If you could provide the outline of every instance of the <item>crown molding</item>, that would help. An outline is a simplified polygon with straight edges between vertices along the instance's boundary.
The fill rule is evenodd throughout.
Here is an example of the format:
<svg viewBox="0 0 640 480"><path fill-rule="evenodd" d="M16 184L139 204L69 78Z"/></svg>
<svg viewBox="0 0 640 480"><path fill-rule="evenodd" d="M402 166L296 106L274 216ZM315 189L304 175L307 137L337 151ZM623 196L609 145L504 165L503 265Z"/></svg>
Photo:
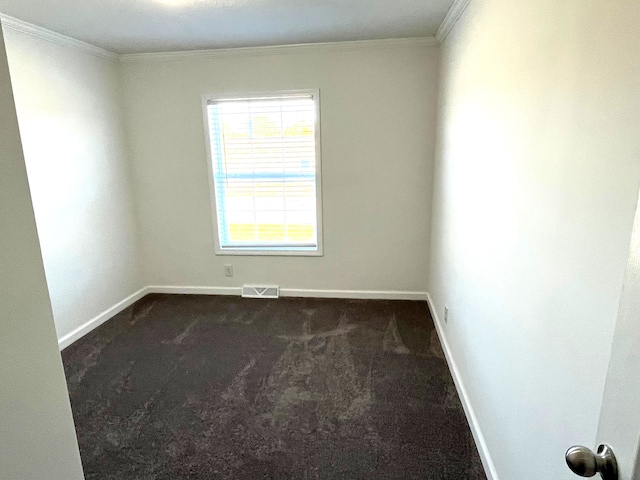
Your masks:
<svg viewBox="0 0 640 480"><path fill-rule="evenodd" d="M0 14L0 21L3 27L29 35L63 46L67 47L105 59L112 61L117 61L120 55L101 48L73 38L15 18L4 14Z"/></svg>
<svg viewBox="0 0 640 480"><path fill-rule="evenodd" d="M29 35L60 45L112 61L118 61L126 63L135 62L155 62L210 58L217 58L239 56L256 56L305 53L321 51L348 51L372 49L381 49L423 47L438 47L437 37L425 37L353 41L299 44L272 46L248 47L184 51L123 54L118 54L76 39L15 18L5 14L0 13L0 21L2 27Z"/></svg>
<svg viewBox="0 0 640 480"><path fill-rule="evenodd" d="M435 37L419 37L414 38L372 40L288 45L274 46L248 47L186 51L143 53L125 54L119 55L120 61L125 63L134 62L156 62L241 56L256 56L286 54L295 54L322 51L348 51L368 49L380 49L422 47L436 47L438 43Z"/></svg>
<svg viewBox="0 0 640 480"><path fill-rule="evenodd" d="M441 44L462 15L472 0L455 0L438 30L435 37L438 43Z"/></svg>

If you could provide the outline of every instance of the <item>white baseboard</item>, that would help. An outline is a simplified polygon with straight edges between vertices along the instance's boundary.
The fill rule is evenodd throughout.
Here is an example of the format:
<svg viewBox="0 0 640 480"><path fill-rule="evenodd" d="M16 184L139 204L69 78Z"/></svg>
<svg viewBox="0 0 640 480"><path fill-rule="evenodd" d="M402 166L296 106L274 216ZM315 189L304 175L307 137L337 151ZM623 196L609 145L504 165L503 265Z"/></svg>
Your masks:
<svg viewBox="0 0 640 480"><path fill-rule="evenodd" d="M67 347L146 295L151 293L168 294L213 295L240 296L242 292L242 287L214 287L192 286L149 286L141 289L115 305L101 313L59 340L59 346L61 350ZM329 290L301 289L280 288L281 297L303 297L326 298L359 299L413 300L426 301L428 296L426 292L391 291Z"/></svg>
<svg viewBox="0 0 640 480"><path fill-rule="evenodd" d="M430 312L432 317L448 364L468 422L476 444L488 480L498 480L497 472L487 445L481 430L469 397L454 359L441 321L433 303L431 296L427 292L427 300Z"/></svg>
<svg viewBox="0 0 640 480"><path fill-rule="evenodd" d="M242 287L213 287L191 286L147 286L148 293L171 294L202 295L240 296L242 293Z"/></svg>
<svg viewBox="0 0 640 480"><path fill-rule="evenodd" d="M297 289L287 288L280 288L280 295L283 297L302 297L325 298L360 299L412 300L427 301L427 292L395 291L342 290ZM241 295L242 291L242 287L208 287L186 286L148 286L148 293L179 294L225 295Z"/></svg>
<svg viewBox="0 0 640 480"><path fill-rule="evenodd" d="M62 350L107 321L143 297L148 293L147 287L144 287L110 308L101 313L73 331L58 340L60 350Z"/></svg>
<svg viewBox="0 0 640 480"><path fill-rule="evenodd" d="M394 300L418 300L427 301L427 292L395 291L339 290L294 289L286 288L281 288L280 291L282 297L301 297L324 298L355 299L371 299Z"/></svg>

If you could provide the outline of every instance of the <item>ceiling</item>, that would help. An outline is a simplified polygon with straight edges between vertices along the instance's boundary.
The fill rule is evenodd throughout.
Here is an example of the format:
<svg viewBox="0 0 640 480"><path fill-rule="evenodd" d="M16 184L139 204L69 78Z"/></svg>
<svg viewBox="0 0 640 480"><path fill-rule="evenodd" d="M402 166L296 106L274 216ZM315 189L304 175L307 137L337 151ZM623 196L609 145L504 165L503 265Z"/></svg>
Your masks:
<svg viewBox="0 0 640 480"><path fill-rule="evenodd" d="M454 0L0 0L0 12L19 19L75 38L117 53L136 53L325 42L394 38L434 36Z"/></svg>

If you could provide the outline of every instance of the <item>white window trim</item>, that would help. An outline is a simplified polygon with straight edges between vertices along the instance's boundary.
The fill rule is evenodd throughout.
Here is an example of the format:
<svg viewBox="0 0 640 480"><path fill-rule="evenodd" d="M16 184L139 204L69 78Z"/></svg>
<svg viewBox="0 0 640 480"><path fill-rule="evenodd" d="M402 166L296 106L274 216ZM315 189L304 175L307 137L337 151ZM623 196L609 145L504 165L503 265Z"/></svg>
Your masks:
<svg viewBox="0 0 640 480"><path fill-rule="evenodd" d="M250 92L211 94L202 94L202 107L203 111L209 182L210 199L212 211L213 229L216 255L255 256L314 256L318 257L324 255L323 244L322 190L321 163L321 133L320 110L320 94L319 89L301 89L297 90L285 90L265 92ZM282 247L267 249L222 248L220 244L214 175L213 159L211 151L208 107L209 102L220 100L251 99L276 97L284 95L311 95L314 100L316 111L315 138L316 158L316 171L317 249L309 249L309 247Z"/></svg>

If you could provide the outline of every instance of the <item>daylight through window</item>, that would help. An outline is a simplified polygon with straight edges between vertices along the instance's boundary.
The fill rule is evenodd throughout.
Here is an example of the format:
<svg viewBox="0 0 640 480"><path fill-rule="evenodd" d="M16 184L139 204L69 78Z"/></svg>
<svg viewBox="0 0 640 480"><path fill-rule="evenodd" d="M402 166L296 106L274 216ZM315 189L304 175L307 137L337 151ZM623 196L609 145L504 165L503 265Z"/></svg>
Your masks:
<svg viewBox="0 0 640 480"><path fill-rule="evenodd" d="M319 252L319 160L317 140L317 95L308 92L255 98L207 99L206 105L218 233L218 253L248 253Z"/></svg>

